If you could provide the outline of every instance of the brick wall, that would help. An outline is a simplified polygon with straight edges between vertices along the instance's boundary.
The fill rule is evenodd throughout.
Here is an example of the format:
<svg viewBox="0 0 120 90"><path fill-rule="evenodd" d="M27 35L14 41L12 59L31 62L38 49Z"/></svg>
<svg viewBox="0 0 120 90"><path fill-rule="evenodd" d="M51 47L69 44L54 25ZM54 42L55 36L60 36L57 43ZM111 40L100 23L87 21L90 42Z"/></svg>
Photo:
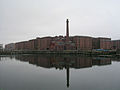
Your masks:
<svg viewBox="0 0 120 90"><path fill-rule="evenodd" d="M112 47L111 45L112 49L120 49L120 40L112 40Z"/></svg>
<svg viewBox="0 0 120 90"><path fill-rule="evenodd" d="M70 40L73 40L71 41L75 43L77 50L91 50L92 48L92 38L91 37L81 36L76 36L71 38L74 38Z"/></svg>
<svg viewBox="0 0 120 90"><path fill-rule="evenodd" d="M93 38L92 41L92 48L95 49L111 49L111 38Z"/></svg>

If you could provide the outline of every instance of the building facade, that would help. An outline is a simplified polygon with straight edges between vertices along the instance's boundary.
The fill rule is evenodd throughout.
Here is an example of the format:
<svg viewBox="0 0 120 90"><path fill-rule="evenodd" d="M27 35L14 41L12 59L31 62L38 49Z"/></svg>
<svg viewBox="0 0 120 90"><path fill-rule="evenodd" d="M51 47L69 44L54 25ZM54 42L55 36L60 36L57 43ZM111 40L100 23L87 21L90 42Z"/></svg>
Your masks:
<svg viewBox="0 0 120 90"><path fill-rule="evenodd" d="M112 49L120 50L120 40L112 40Z"/></svg>
<svg viewBox="0 0 120 90"><path fill-rule="evenodd" d="M5 46L5 50L10 50L8 51L15 50L15 43L9 43L11 44L6 44Z"/></svg>
<svg viewBox="0 0 120 90"><path fill-rule="evenodd" d="M99 37L101 38L93 38L92 41L92 48L95 49L111 49L111 38L105 38Z"/></svg>
<svg viewBox="0 0 120 90"><path fill-rule="evenodd" d="M66 36L65 37L63 36L47 37L37 38L32 40L21 42L15 43L15 50L53 50L57 51L66 50L75 50L76 48L75 43L72 43L74 42L70 40L69 35L69 22L67 18L66 25Z"/></svg>
<svg viewBox="0 0 120 90"><path fill-rule="evenodd" d="M111 42L111 38L105 38L99 37L101 38L96 38L85 36L69 36L69 22L67 18L66 23L66 36L62 36L48 37L41 37L43 38L38 37L38 38L27 41L19 42L15 43L15 50L48 50L55 51L70 50L85 50L100 49L106 49L119 48L119 41L115 41Z"/></svg>
<svg viewBox="0 0 120 90"><path fill-rule="evenodd" d="M73 36L75 37L71 37L71 40L74 44L75 42L76 50L91 50L92 48L92 37L84 36Z"/></svg>

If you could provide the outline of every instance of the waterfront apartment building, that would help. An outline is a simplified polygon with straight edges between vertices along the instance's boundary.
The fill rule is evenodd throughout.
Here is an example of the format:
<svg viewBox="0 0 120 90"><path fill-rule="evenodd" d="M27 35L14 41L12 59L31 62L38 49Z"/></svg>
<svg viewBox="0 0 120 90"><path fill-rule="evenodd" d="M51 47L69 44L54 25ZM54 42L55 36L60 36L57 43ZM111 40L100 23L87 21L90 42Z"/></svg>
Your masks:
<svg viewBox="0 0 120 90"><path fill-rule="evenodd" d="M69 50L85 50L100 49L111 49L112 45L111 44L111 38L94 38L86 36L73 36L69 37L69 41L67 43L66 41L66 37L62 36L56 36L54 37L46 37L38 38L27 41L26 41L15 43L15 50L49 50L54 51ZM118 48L118 44L117 47L115 48Z"/></svg>
<svg viewBox="0 0 120 90"><path fill-rule="evenodd" d="M109 50L115 48L119 49L120 45L120 43L119 45L120 40L116 41L112 41L111 43L111 38L107 38L101 37L96 38L87 36L69 36L69 22L67 18L66 23L66 35L64 36L46 37L38 37L35 39L30 40L26 41L19 42L15 43L15 50L46 50L55 51L70 50L85 50L100 49L105 49Z"/></svg>
<svg viewBox="0 0 120 90"><path fill-rule="evenodd" d="M120 40L113 40L111 41L112 43L112 49L120 50Z"/></svg>
<svg viewBox="0 0 120 90"><path fill-rule="evenodd" d="M50 50L50 46L52 39L52 37L42 37L44 38L39 38L35 39L37 40L37 50Z"/></svg>
<svg viewBox="0 0 120 90"><path fill-rule="evenodd" d="M75 42L74 44L71 40L70 42L69 35L69 22L67 18L66 25L66 36L64 37L62 36L48 37L37 38L32 40L21 42L16 43L15 46L15 50L56 50L54 51L59 50L75 50L76 49L75 44Z"/></svg>
<svg viewBox="0 0 120 90"><path fill-rule="evenodd" d="M92 45L93 49L109 49L107 50L111 49L111 38L106 38L100 37L98 38L92 38Z"/></svg>
<svg viewBox="0 0 120 90"><path fill-rule="evenodd" d="M77 50L92 50L92 37L84 36L74 36L70 38L73 43L75 43L76 49Z"/></svg>

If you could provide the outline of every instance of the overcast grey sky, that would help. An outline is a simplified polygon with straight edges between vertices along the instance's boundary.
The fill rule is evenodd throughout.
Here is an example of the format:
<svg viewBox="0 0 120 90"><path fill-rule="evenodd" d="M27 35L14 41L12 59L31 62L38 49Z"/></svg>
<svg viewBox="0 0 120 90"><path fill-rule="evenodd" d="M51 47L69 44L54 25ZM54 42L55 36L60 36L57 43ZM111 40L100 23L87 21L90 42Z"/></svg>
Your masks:
<svg viewBox="0 0 120 90"><path fill-rule="evenodd" d="M8 43L15 42L32 39L38 37L48 36L65 35L65 24L67 17L70 21L70 34L71 36L76 35L88 36L99 37L109 37L113 39L120 39L120 0L0 0L0 43L6 44Z"/></svg>

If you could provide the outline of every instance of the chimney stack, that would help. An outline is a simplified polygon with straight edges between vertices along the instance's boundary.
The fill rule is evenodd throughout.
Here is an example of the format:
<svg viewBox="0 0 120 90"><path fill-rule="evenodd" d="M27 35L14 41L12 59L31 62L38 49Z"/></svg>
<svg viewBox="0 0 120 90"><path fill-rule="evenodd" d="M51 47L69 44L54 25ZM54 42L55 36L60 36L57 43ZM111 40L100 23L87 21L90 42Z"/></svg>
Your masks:
<svg viewBox="0 0 120 90"><path fill-rule="evenodd" d="M68 43L69 39L69 20L67 18L66 23L66 40Z"/></svg>

